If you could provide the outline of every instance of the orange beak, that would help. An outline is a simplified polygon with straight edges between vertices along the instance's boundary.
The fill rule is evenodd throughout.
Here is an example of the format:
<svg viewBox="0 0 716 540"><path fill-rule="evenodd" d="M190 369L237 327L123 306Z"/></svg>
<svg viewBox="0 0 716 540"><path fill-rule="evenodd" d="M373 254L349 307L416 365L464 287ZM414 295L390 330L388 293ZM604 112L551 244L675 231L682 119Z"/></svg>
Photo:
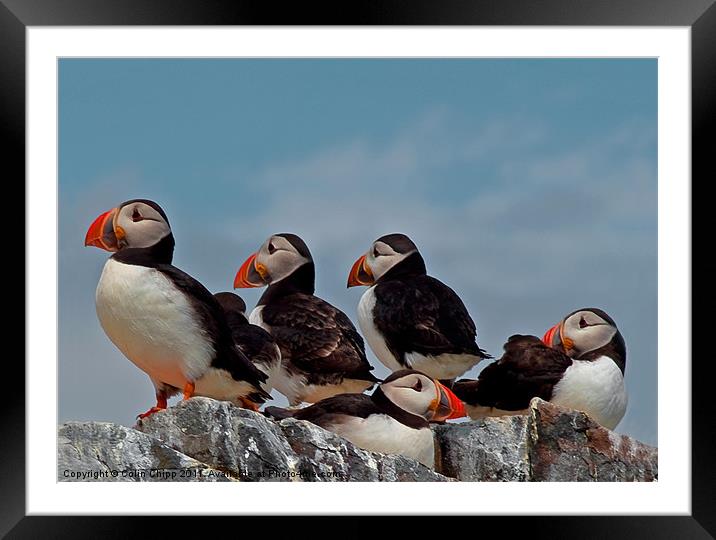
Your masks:
<svg viewBox="0 0 716 540"><path fill-rule="evenodd" d="M561 323L559 323L547 330L542 339L543 343L549 347L552 347L553 343L553 339L556 333L558 336L558 330Z"/></svg>
<svg viewBox="0 0 716 540"><path fill-rule="evenodd" d="M117 251L119 247L117 235L115 232L113 224L114 218L117 212L117 207L102 214L95 219L87 231L84 245L97 247L112 252Z"/></svg>
<svg viewBox="0 0 716 540"><path fill-rule="evenodd" d="M234 288L249 288L262 287L268 283L268 273L264 266L256 263L257 253L254 253L242 264L235 277L234 282Z"/></svg>
<svg viewBox="0 0 716 540"><path fill-rule="evenodd" d="M569 354L574 348L574 344L573 340L563 335L563 329L564 325L562 321L549 329L545 334L542 340L548 347L562 350L565 354Z"/></svg>
<svg viewBox="0 0 716 540"><path fill-rule="evenodd" d="M448 388L435 379L434 381L437 393L436 397L431 404L429 410L433 413L429 421L440 422L449 419L461 418L467 415L465 410L464 403Z"/></svg>
<svg viewBox="0 0 716 540"><path fill-rule="evenodd" d="M349 274L347 285L348 288L355 286L368 286L374 284L375 281L372 272L366 263L366 255L363 255L354 263Z"/></svg>

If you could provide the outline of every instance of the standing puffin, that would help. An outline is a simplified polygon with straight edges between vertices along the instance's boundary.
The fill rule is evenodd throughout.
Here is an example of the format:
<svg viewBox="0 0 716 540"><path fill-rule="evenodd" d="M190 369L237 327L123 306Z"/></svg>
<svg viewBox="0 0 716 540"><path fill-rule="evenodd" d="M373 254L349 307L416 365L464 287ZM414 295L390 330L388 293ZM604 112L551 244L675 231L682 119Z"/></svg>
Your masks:
<svg viewBox="0 0 716 540"><path fill-rule="evenodd" d="M240 296L230 292L222 292L214 294L223 310L228 324L231 330L234 342L245 355L253 362L256 367L268 376L266 383L262 383L262 388L269 393L273 387L273 381L280 366L281 355L279 347L273 338L266 330L249 322L245 314L246 304Z"/></svg>
<svg viewBox="0 0 716 540"><path fill-rule="evenodd" d="M196 280L171 264L175 242L165 212L152 200L134 199L100 215L92 224L86 234L85 245L97 247L114 253L105 263L96 291L96 310L101 325L109 338L129 360L149 375L156 391L156 405L138 417L143 418L167 407L167 398L183 390L184 399L197 395L232 401L254 409L269 396L259 387L268 377L255 367L235 345L220 305L213 295Z"/></svg>
<svg viewBox="0 0 716 540"><path fill-rule="evenodd" d="M500 359L487 366L479 375L477 380L461 380L454 383L452 389L467 405L466 409L471 418L523 413L528 407L530 400L536 397L567 408L583 411L604 427L614 429L625 414L627 399L623 376L626 362L626 348L624 340L613 319L600 308L584 308L571 313L546 333L542 340L534 336L516 335L510 337L504 347L504 354Z"/></svg>
<svg viewBox="0 0 716 540"><path fill-rule="evenodd" d="M392 454L401 454L414 459L429 467L434 467L435 452L433 435L428 423L466 416L464 405L451 391L436 380L414 370L402 370L393 373L382 382L372 395L360 394L343 394L330 397L303 409L291 410L274 407L266 407L265 414L276 419L291 418L309 421L341 436L357 446L370 451Z"/></svg>
<svg viewBox="0 0 716 540"><path fill-rule="evenodd" d="M355 262L350 272L347 287L365 285L369 287L362 296L358 308L359 325L369 345L379 360L392 371L408 368L416 369L432 377L449 380L461 375L489 356L476 344L476 327L461 299L452 289L433 277L427 275L425 263L415 244L404 234L389 234L376 240L369 251Z"/></svg>
<svg viewBox="0 0 716 540"><path fill-rule="evenodd" d="M275 387L288 398L291 405L307 402L312 403L339 393L350 392L363 392L380 380L370 373L373 368L367 361L363 340L347 316L335 307L314 295L315 268L312 257L304 241L295 234L283 233L270 236L257 252L247 259L236 274L234 288L242 288L268 286L249 318L250 323L263 327L274 337L281 351L281 367L275 379Z"/></svg>

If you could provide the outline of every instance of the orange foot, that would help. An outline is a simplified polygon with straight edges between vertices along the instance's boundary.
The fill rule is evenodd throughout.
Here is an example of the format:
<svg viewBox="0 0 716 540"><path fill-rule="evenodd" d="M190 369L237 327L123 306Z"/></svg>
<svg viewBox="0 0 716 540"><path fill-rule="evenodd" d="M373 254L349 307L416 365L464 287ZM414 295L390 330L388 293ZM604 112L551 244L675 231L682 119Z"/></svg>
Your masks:
<svg viewBox="0 0 716 540"><path fill-rule="evenodd" d="M240 397L239 400L241 403L243 408L244 408L258 412L259 410L260 405L248 399L249 398Z"/></svg>
<svg viewBox="0 0 716 540"><path fill-rule="evenodd" d="M138 419L142 420L142 419L152 415L156 412L162 411L167 408L167 395L163 392L159 391L161 392L157 392L157 404L146 412L138 415L137 416Z"/></svg>
<svg viewBox="0 0 716 540"><path fill-rule="evenodd" d="M167 408L167 399L166 394L162 393L158 393L156 396L157 402L156 406L153 407L144 413L137 415L137 419L143 419L148 417L155 413Z"/></svg>
<svg viewBox="0 0 716 540"><path fill-rule="evenodd" d="M155 407L157 406L150 408L149 410L144 413L137 415L137 419L143 419L148 417L154 414L155 413L166 409L166 407Z"/></svg>

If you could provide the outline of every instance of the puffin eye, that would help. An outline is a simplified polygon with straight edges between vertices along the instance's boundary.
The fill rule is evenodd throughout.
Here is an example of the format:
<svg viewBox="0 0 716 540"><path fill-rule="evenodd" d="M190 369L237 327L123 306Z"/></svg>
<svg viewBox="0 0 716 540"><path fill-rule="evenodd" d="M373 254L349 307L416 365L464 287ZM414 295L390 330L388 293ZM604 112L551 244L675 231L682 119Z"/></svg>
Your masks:
<svg viewBox="0 0 716 540"><path fill-rule="evenodd" d="M268 250L269 254L273 254L276 250L275 246L270 242L268 246Z"/></svg>
<svg viewBox="0 0 716 540"><path fill-rule="evenodd" d="M143 219L138 209L135 207L133 210L132 216L132 220L135 222L140 221Z"/></svg>
<svg viewBox="0 0 716 540"><path fill-rule="evenodd" d="M579 323L580 328L582 328L582 329L588 326L588 324L584 318L585 317L581 317Z"/></svg>
<svg viewBox="0 0 716 540"><path fill-rule="evenodd" d="M420 379L418 379L414 386L411 388L419 393L422 389L422 383Z"/></svg>
<svg viewBox="0 0 716 540"><path fill-rule="evenodd" d="M373 257L378 257L380 254L375 246L373 249Z"/></svg>

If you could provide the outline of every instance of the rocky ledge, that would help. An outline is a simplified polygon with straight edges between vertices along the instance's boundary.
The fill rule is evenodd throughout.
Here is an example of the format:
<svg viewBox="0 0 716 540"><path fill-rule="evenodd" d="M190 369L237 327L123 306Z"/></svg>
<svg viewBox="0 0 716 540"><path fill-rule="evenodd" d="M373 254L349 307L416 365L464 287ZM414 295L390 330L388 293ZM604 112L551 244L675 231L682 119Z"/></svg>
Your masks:
<svg viewBox="0 0 716 540"><path fill-rule="evenodd" d="M528 414L435 426L436 466L434 471L404 456L379 454L360 449L338 436L310 423L291 419L274 422L260 414L207 398L192 398L139 422L134 428L103 422L69 422L59 426L58 481L471 481L652 481L657 479L657 449L599 426L583 413L564 410L538 399L533 400Z"/></svg>

